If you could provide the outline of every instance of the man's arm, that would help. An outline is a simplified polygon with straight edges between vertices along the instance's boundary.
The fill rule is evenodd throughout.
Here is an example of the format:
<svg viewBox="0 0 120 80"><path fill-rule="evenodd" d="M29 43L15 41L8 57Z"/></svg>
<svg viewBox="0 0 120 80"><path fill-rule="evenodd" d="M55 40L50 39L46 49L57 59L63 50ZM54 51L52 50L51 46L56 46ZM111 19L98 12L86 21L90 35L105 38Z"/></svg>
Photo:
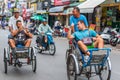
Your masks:
<svg viewBox="0 0 120 80"><path fill-rule="evenodd" d="M70 27L68 33L67 38L69 39L73 39L74 37L75 36L71 35L71 29Z"/></svg>
<svg viewBox="0 0 120 80"><path fill-rule="evenodd" d="M34 36L28 31L28 29L27 29L25 30L24 30L26 35L31 38Z"/></svg>
<svg viewBox="0 0 120 80"><path fill-rule="evenodd" d="M19 31L20 30L12 30L11 33L12 36L16 36Z"/></svg>
<svg viewBox="0 0 120 80"><path fill-rule="evenodd" d="M9 20L8 25L10 33L11 31L12 33L13 28L11 27L13 27L12 22L12 16Z"/></svg>
<svg viewBox="0 0 120 80"><path fill-rule="evenodd" d="M41 33L43 32L41 28L42 27L41 23L38 28L38 32Z"/></svg>

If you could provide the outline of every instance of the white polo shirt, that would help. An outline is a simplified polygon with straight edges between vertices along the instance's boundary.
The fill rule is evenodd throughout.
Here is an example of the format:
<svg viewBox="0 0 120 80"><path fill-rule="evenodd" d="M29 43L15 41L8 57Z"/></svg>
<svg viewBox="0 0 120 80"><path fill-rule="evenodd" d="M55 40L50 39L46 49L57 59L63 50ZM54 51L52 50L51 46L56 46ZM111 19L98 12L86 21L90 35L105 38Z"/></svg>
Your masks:
<svg viewBox="0 0 120 80"><path fill-rule="evenodd" d="M8 25L9 26L13 28L13 30L16 30L17 29L16 22L18 20L20 20L21 21L23 26L24 26L23 18L20 16L16 19L13 15L12 17L10 17Z"/></svg>

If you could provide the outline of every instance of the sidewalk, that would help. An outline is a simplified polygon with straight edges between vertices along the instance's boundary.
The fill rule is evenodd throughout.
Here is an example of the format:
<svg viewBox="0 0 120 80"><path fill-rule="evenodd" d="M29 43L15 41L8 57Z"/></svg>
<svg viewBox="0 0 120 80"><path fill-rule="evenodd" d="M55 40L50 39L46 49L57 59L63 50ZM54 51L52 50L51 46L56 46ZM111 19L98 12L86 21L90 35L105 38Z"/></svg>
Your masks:
<svg viewBox="0 0 120 80"><path fill-rule="evenodd" d="M120 49L120 44L117 44L116 48L119 49Z"/></svg>

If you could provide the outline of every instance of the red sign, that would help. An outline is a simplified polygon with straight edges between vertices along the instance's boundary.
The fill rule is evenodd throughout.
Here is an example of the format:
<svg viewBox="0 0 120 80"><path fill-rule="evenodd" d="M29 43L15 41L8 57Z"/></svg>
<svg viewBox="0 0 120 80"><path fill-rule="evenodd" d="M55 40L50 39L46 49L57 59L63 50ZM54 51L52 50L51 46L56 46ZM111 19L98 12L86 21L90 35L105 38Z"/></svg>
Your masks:
<svg viewBox="0 0 120 80"><path fill-rule="evenodd" d="M66 5L70 4L70 0L54 0L54 4L55 6Z"/></svg>
<svg viewBox="0 0 120 80"><path fill-rule="evenodd" d="M56 6L63 5L62 0L54 0L54 5Z"/></svg>
<svg viewBox="0 0 120 80"><path fill-rule="evenodd" d="M27 15L26 10L26 8L23 8L22 11L22 16L25 21L26 18L26 13Z"/></svg>

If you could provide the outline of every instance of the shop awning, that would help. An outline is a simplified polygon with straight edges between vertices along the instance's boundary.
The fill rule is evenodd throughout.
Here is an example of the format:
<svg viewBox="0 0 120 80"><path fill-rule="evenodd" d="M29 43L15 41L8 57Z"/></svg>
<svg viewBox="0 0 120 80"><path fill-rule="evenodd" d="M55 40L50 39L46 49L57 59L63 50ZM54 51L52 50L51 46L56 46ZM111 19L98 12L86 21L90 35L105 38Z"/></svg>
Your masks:
<svg viewBox="0 0 120 80"><path fill-rule="evenodd" d="M79 2L76 2L69 5L71 7L77 6L82 3Z"/></svg>
<svg viewBox="0 0 120 80"><path fill-rule="evenodd" d="M99 5L105 1L106 0L88 0L84 2L77 6L78 7L80 8L80 12L83 13L93 13L95 7Z"/></svg>
<svg viewBox="0 0 120 80"><path fill-rule="evenodd" d="M53 16L64 15L68 15L64 13L49 13L49 15Z"/></svg>
<svg viewBox="0 0 120 80"><path fill-rule="evenodd" d="M63 11L65 6L58 6L56 7L51 8L50 7L49 12L62 12Z"/></svg>

